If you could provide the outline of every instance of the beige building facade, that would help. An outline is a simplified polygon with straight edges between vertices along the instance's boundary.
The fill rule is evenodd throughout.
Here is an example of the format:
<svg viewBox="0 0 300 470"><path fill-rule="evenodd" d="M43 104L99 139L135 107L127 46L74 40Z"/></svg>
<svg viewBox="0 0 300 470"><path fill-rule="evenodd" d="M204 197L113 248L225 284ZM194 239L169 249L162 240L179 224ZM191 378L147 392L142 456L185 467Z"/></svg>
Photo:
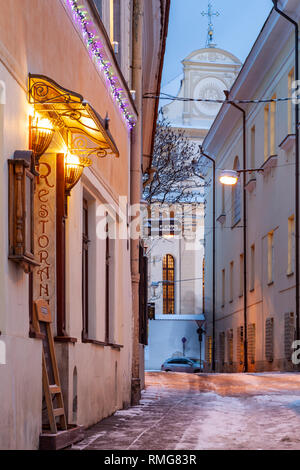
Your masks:
<svg viewBox="0 0 300 470"><path fill-rule="evenodd" d="M90 426L137 399L143 382L143 365L140 360L140 317L138 292L139 284L139 240L130 241L131 204L139 204L141 197L141 166L148 167L149 163L142 155L150 155L157 112L156 102L142 106L142 93L159 89L168 17L169 1L164 1L52 0L49 14L49 0L8 1L3 3L0 24L0 209L1 216L0 255L0 449L37 449L46 412L42 383L42 352L44 337L38 334L33 326L34 302L42 298L49 304L52 316L52 328L68 425ZM51 123L52 141L35 167L33 160L33 119L47 118ZM21 151L26 173L34 183L26 187L22 194L20 179L14 179L14 194L8 172L9 164L16 169L17 151ZM76 175L70 155L87 167L75 187L69 187ZM16 223L16 234L8 229ZM23 195L26 202L24 207L20 202Z"/></svg>
<svg viewBox="0 0 300 470"><path fill-rule="evenodd" d="M243 169L243 134L242 113L228 104L223 105L203 143L205 152L215 158L217 171L216 196L216 295L215 348L216 370L222 372L240 372L245 370L244 349L246 339L248 352L247 362L249 371L290 370L294 368L291 348L295 335L295 158L294 105L289 101L279 99L291 97L295 63L294 32L289 23L272 10L230 92L229 99L234 100L269 100L263 103L238 104L246 111L246 169L262 169L263 172L247 172L245 193L247 214L246 221L246 254L244 250L243 237L244 232L242 175L235 187L222 186L219 181L220 172L225 169L230 170ZM213 329L212 304L212 256L213 196L211 190L207 195L205 226L205 245L206 253L205 276L205 314L207 322L206 349L207 370L212 368ZM299 20L299 3L292 0L281 2L280 7L295 20ZM246 256L247 296L246 322L244 304L244 256Z"/></svg>

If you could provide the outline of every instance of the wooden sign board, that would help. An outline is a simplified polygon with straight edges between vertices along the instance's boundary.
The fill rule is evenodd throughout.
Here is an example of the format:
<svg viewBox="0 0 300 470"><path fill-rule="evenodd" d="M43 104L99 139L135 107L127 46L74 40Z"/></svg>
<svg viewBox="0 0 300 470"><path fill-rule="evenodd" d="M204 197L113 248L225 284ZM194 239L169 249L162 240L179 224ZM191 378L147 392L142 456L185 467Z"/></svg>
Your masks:
<svg viewBox="0 0 300 470"><path fill-rule="evenodd" d="M64 406L59 375L55 352L54 345L54 341L51 328L52 317L49 304L45 300L41 299L34 302L35 308L34 307L33 325L36 332L42 334L43 338L42 363L43 387L47 408L50 429L53 434L57 434L58 430L58 424L60 425L60 430L67 430L67 426ZM57 417L59 422L57 423Z"/></svg>

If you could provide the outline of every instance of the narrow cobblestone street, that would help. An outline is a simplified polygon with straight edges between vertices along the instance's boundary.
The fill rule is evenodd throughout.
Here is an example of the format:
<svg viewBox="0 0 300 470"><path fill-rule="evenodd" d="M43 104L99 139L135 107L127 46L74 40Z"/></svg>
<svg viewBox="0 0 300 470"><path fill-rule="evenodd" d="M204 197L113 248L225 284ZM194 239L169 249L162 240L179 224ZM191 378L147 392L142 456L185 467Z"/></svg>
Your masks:
<svg viewBox="0 0 300 470"><path fill-rule="evenodd" d="M146 387L140 405L129 409L120 411L85 432L85 439L72 448L80 450L165 450L262 449L266 450L279 449L287 450L300 448L300 374L236 374L196 375L154 372L146 374Z"/></svg>

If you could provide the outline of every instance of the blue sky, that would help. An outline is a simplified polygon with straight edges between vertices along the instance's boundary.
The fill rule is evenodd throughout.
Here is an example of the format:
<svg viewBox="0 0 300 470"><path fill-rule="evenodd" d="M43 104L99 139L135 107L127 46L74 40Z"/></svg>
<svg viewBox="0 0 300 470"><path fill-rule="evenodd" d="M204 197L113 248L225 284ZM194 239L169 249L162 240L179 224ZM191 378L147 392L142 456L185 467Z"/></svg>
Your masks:
<svg viewBox="0 0 300 470"><path fill-rule="evenodd" d="M220 16L214 19L215 41L218 47L227 50L235 55L243 62L247 56L269 13L273 5L272 0L211 0L214 10L220 11ZM193 51L205 46L207 34L208 22L207 17L203 17L200 13L204 10L207 11L208 0L171 0L171 8L169 30L163 74L162 85L164 86L182 72L182 66L181 61L189 54Z"/></svg>

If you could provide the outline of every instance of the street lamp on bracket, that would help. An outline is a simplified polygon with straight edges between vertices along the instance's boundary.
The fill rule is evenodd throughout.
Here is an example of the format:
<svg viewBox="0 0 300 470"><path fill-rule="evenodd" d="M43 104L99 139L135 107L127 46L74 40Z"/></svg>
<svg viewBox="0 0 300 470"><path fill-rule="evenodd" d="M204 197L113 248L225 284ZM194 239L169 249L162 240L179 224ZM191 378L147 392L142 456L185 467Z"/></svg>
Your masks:
<svg viewBox="0 0 300 470"><path fill-rule="evenodd" d="M222 170L220 174L219 179L220 183L226 186L232 186L236 185L239 179L240 175L241 174L245 173L264 172L264 169L259 168L261 169L253 169L233 170Z"/></svg>

